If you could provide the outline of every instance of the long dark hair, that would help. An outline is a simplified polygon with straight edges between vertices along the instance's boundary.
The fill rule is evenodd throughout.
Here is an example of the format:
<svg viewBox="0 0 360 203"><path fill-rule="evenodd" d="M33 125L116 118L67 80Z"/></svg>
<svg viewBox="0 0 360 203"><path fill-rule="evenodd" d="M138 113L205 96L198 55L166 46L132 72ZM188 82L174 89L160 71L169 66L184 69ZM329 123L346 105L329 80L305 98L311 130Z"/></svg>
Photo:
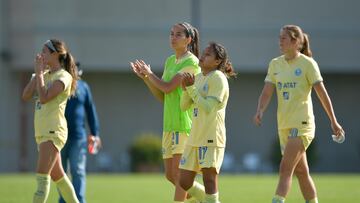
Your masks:
<svg viewBox="0 0 360 203"><path fill-rule="evenodd" d="M303 54L307 56L312 57L312 52L310 48L310 43L308 34L304 33L300 27L296 25L286 25L282 27L282 30L286 31L292 40L293 40L299 41L300 46L299 46L298 50Z"/></svg>
<svg viewBox="0 0 360 203"><path fill-rule="evenodd" d="M179 25L183 27L187 38L191 37L191 41L189 45L188 46L189 51L193 53L196 57L199 57L200 48L199 43L199 33L197 29L190 24L186 22L182 22L184 23L180 23L176 24Z"/></svg>
<svg viewBox="0 0 360 203"><path fill-rule="evenodd" d="M71 94L75 93L78 77L77 70L77 66L76 66L74 57L71 54L68 49L66 45L63 41L55 39L50 39L51 45L52 43L53 48L49 47L48 47L51 53L56 52L59 54L59 59L58 57L59 62L64 69L71 74L72 78L73 78L71 86ZM52 49L54 48L55 50Z"/></svg>
<svg viewBox="0 0 360 203"><path fill-rule="evenodd" d="M226 48L222 45L218 43L214 42L210 42L209 45L210 48L215 54L216 59L221 61L217 69L223 72L227 77L228 78L232 77L236 77L236 73L228 56L228 54Z"/></svg>

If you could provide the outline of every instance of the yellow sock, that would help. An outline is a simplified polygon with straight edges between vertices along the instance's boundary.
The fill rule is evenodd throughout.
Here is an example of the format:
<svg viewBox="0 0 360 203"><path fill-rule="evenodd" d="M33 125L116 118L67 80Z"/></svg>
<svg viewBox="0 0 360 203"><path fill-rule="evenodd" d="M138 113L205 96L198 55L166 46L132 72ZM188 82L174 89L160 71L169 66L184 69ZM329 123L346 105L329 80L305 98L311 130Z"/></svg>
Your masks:
<svg viewBox="0 0 360 203"><path fill-rule="evenodd" d="M185 202L179 201L174 201L174 203L183 203Z"/></svg>
<svg viewBox="0 0 360 203"><path fill-rule="evenodd" d="M199 183L195 181L192 187L186 191L191 195L191 196L195 198L201 202L205 200L205 190L204 186Z"/></svg>
<svg viewBox="0 0 360 203"><path fill-rule="evenodd" d="M310 200L306 200L306 202L304 203L318 203L318 200L316 196L314 199Z"/></svg>
<svg viewBox="0 0 360 203"><path fill-rule="evenodd" d="M45 203L48 197L50 189L50 175L46 174L41 174L37 173L36 175L37 185L37 190L34 195L33 198L33 203Z"/></svg>
<svg viewBox="0 0 360 203"><path fill-rule="evenodd" d="M272 203L285 203L285 197L279 196L280 195L275 195L272 200Z"/></svg>
<svg viewBox="0 0 360 203"><path fill-rule="evenodd" d="M220 203L219 198L219 197L218 193L214 193L216 194L206 194L205 201L207 203Z"/></svg>
<svg viewBox="0 0 360 203"><path fill-rule="evenodd" d="M62 196L65 201L65 202L70 203L79 203L79 202L76 196L75 191L72 184L68 178L66 174L62 177L62 178L55 182Z"/></svg>

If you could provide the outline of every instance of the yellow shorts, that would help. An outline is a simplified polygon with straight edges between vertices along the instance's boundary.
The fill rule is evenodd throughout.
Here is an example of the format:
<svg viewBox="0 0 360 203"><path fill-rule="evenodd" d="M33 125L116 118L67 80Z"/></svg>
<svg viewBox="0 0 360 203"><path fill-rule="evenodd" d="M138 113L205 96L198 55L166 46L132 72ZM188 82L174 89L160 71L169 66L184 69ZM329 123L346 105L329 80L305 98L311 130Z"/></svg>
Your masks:
<svg viewBox="0 0 360 203"><path fill-rule="evenodd" d="M281 151L282 155L284 152L284 150L289 138L300 137L302 140L305 150L309 147L311 143L314 138L315 134L315 128L310 128L300 129L294 128L291 128L287 129L280 129L278 130L280 143Z"/></svg>
<svg viewBox="0 0 360 203"><path fill-rule="evenodd" d="M54 146L58 149L59 153L64 146L66 142L67 138L67 137L62 138L64 137L54 136L35 136L36 142L38 146L38 148L40 144L47 141L53 141L51 142L55 145Z"/></svg>
<svg viewBox="0 0 360 203"><path fill-rule="evenodd" d="M221 147L209 147L211 146L196 147L187 145L185 148L184 152L180 161L180 165L179 168L200 173L202 168L215 168L217 173L219 174L220 170L223 160L224 156L225 148Z"/></svg>
<svg viewBox="0 0 360 203"><path fill-rule="evenodd" d="M188 138L188 134L187 133L171 132L163 132L162 143L162 149L163 159L172 158L174 154L182 154L184 150L186 142Z"/></svg>

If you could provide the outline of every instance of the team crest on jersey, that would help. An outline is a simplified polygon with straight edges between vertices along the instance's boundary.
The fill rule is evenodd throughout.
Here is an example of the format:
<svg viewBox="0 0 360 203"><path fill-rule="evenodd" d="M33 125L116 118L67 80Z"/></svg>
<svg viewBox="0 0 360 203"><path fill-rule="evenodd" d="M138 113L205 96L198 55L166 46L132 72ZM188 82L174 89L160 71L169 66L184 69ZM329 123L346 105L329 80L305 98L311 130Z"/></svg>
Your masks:
<svg viewBox="0 0 360 203"><path fill-rule="evenodd" d="M294 73L295 73L296 76L300 76L302 74L302 70L299 68L297 68Z"/></svg>
<svg viewBox="0 0 360 203"><path fill-rule="evenodd" d="M208 91L208 84L206 83L203 87L203 91L206 92Z"/></svg>

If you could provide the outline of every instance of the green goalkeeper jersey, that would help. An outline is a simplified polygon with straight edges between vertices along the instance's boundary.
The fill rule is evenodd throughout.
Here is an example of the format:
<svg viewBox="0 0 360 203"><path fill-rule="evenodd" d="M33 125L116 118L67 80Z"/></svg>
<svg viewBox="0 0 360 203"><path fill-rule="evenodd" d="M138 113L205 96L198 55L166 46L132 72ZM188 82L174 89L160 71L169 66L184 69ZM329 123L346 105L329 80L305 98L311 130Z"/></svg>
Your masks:
<svg viewBox="0 0 360 203"><path fill-rule="evenodd" d="M191 109L183 112L180 108L180 99L182 94L182 90L181 86L179 86L171 92L164 95L164 104L163 127L163 132L181 132L190 133L191 127ZM200 72L199 61L197 57L191 53L189 53L177 61L175 55L168 57L165 63L165 67L162 78L165 82L169 82L176 74L186 72L196 74Z"/></svg>

